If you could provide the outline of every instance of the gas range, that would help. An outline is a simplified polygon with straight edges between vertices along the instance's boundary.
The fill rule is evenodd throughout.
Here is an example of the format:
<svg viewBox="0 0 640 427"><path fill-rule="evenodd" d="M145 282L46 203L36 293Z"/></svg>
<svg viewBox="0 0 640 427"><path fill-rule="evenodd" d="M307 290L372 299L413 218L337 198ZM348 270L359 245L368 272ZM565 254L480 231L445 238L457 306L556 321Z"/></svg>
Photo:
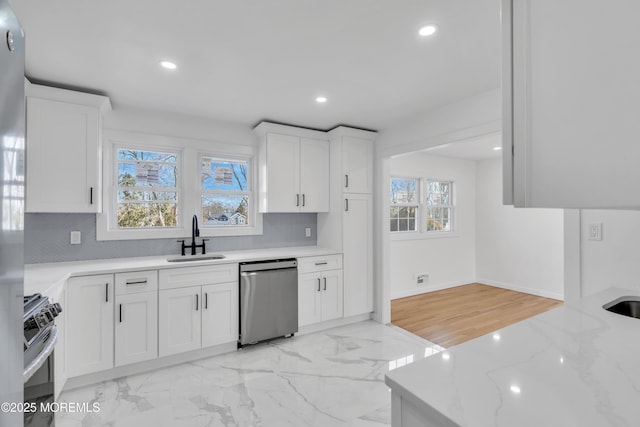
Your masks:
<svg viewBox="0 0 640 427"><path fill-rule="evenodd" d="M55 317L62 311L61 305L57 303L51 304L48 299L40 294L29 295L24 297L24 312L23 316L24 334L24 381L26 382L30 377L42 364L51 353L57 339L57 331L54 322Z"/></svg>

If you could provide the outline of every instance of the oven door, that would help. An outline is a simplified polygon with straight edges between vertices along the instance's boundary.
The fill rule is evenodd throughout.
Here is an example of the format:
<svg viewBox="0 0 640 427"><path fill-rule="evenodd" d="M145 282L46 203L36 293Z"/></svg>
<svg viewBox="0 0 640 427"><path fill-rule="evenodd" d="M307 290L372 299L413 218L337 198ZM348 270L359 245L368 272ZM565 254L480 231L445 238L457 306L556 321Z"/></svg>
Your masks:
<svg viewBox="0 0 640 427"><path fill-rule="evenodd" d="M24 370L23 377L25 382L24 387L24 395L25 403L32 405L37 409L34 411L25 411L24 418L24 423L25 427L50 427L54 426L54 414L51 410L47 411L42 411L42 409L50 408L50 404L54 402L54 350L58 337L57 327L54 324L50 329L48 334L43 334L42 340L46 342L41 351L29 364Z"/></svg>

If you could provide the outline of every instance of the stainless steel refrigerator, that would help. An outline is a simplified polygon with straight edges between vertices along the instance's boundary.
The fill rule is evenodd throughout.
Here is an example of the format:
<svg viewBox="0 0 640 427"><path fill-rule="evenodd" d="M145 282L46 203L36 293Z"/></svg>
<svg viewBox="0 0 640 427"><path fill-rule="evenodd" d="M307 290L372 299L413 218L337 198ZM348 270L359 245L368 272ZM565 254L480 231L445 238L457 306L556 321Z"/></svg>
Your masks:
<svg viewBox="0 0 640 427"><path fill-rule="evenodd" d="M25 173L24 167L25 153L24 128L25 124L24 93L24 74L25 52L24 35L18 21L7 0L0 0L0 177L2 181L0 188L0 370L0 416L0 427L18 427L23 425L23 414L16 410L23 401L23 341L23 288L24 266L24 207Z"/></svg>

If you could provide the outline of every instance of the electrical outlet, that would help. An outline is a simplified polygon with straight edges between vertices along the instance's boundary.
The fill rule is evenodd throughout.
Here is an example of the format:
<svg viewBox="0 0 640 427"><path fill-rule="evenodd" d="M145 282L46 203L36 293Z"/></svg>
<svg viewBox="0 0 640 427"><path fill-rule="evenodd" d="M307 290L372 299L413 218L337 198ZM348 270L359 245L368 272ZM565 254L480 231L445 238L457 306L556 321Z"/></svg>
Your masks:
<svg viewBox="0 0 640 427"><path fill-rule="evenodd" d="M417 276L417 284L419 285L423 285L429 279L429 275L428 273L424 273Z"/></svg>
<svg viewBox="0 0 640 427"><path fill-rule="evenodd" d="M589 224L588 233L588 240L599 241L603 240L602 239L602 223L591 223L593 224Z"/></svg>
<svg viewBox="0 0 640 427"><path fill-rule="evenodd" d="M71 231L70 234L70 244L74 245L81 244L81 232L79 231Z"/></svg>
<svg viewBox="0 0 640 427"><path fill-rule="evenodd" d="M307 237L311 237L311 227L306 227L305 230L305 236Z"/></svg>

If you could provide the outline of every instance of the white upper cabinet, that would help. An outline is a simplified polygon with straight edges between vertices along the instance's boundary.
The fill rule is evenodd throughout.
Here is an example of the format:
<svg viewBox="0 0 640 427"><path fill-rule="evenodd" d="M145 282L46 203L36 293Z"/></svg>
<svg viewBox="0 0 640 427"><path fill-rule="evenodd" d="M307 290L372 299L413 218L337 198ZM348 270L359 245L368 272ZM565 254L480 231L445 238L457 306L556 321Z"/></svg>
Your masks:
<svg viewBox="0 0 640 427"><path fill-rule="evenodd" d="M28 85L26 102L27 116L26 142L27 150L27 178L26 207L27 212L78 212L93 213L101 211L101 121L102 112L111 108L107 97L37 85Z"/></svg>
<svg viewBox="0 0 640 427"><path fill-rule="evenodd" d="M640 208L640 192L636 190L640 177L640 144L636 140L640 134L640 57L636 53L640 40L640 26L636 23L640 12L640 2L613 0L606 3L575 0L503 0L503 75L504 201L522 207L597 208Z"/></svg>
<svg viewBox="0 0 640 427"><path fill-rule="evenodd" d="M352 193L371 194L373 191L373 145L371 140L356 138L349 136L342 136L342 154L344 187L342 192Z"/></svg>
<svg viewBox="0 0 640 427"><path fill-rule="evenodd" d="M259 171L260 181L259 208L260 212L325 212L329 210L329 142L326 134L322 132L263 122L254 129L260 137Z"/></svg>

